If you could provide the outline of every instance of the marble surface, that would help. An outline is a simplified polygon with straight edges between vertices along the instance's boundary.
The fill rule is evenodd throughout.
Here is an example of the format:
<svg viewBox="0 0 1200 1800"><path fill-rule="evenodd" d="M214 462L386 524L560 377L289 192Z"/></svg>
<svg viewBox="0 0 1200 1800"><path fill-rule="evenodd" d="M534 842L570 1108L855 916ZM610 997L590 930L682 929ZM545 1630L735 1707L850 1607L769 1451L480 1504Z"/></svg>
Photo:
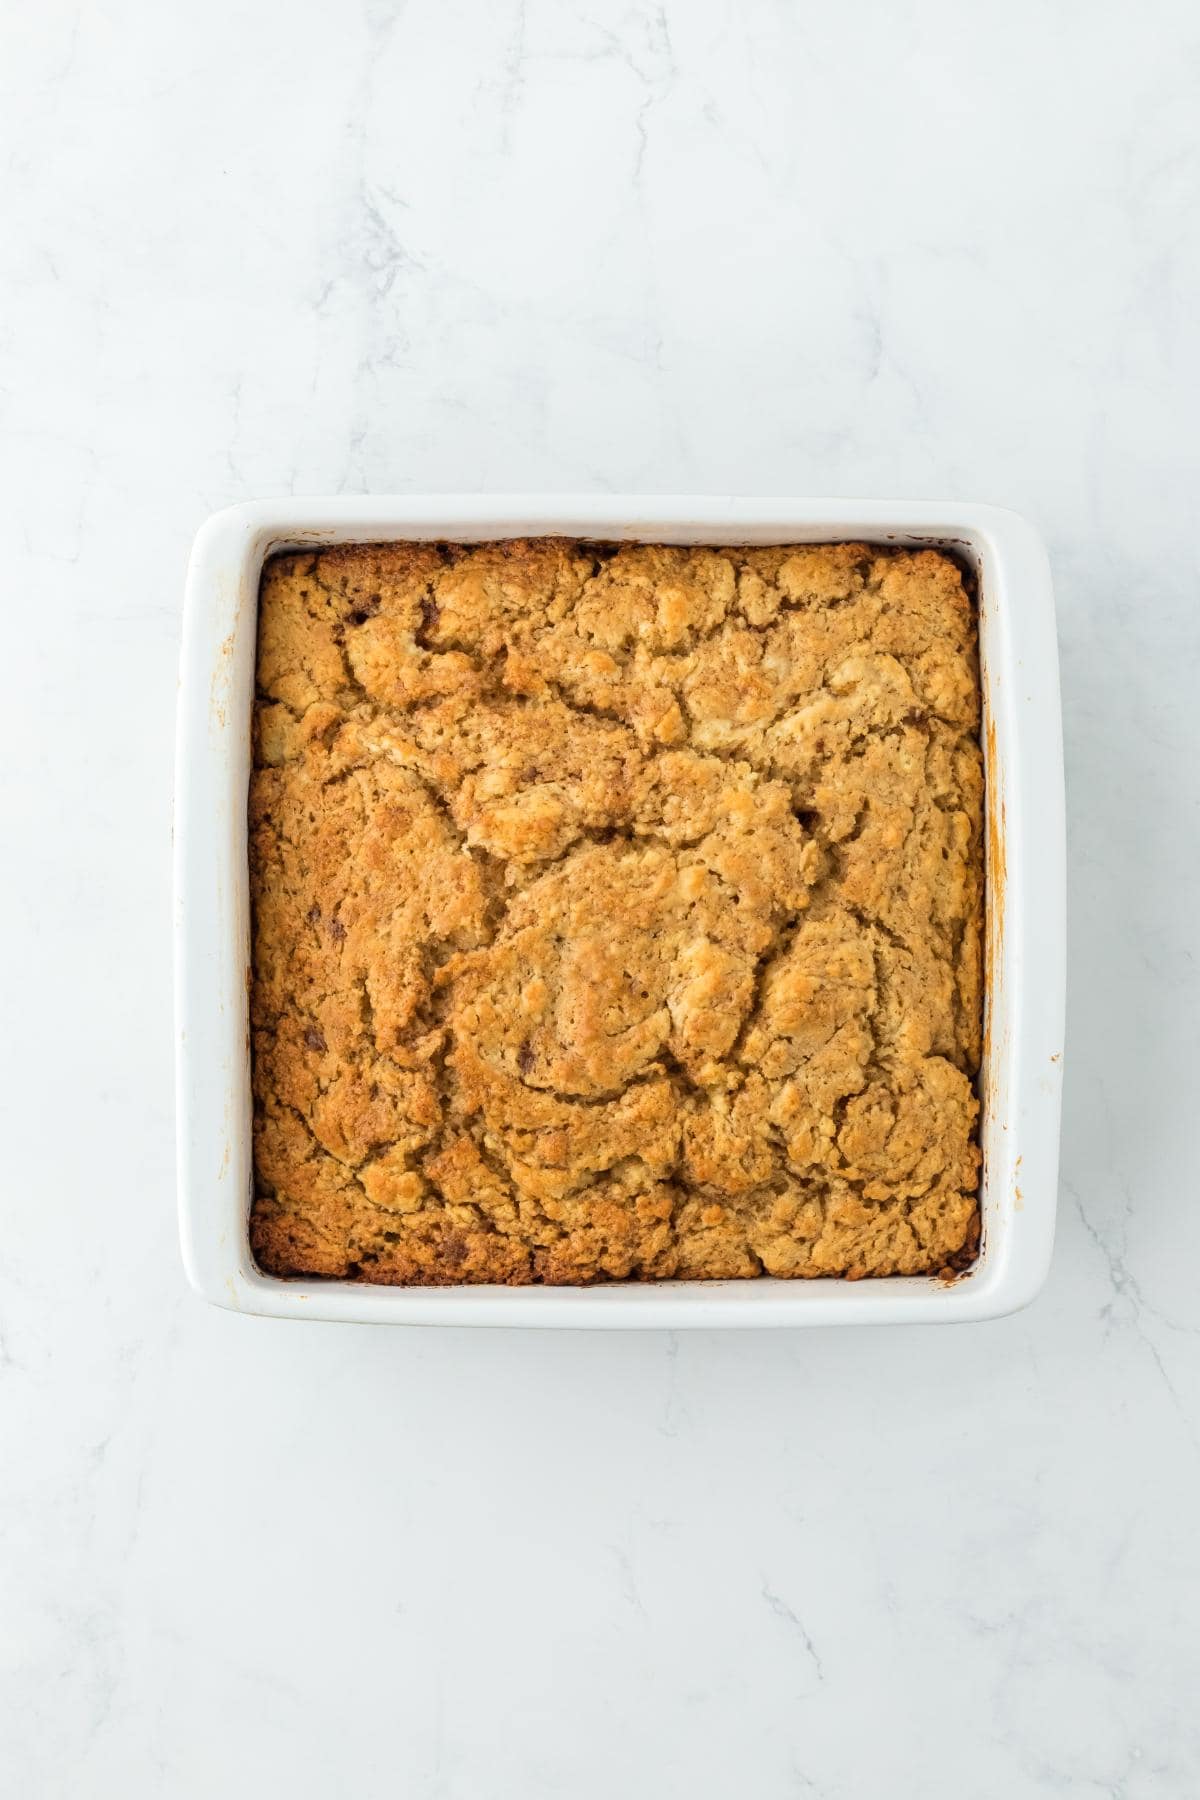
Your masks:
<svg viewBox="0 0 1200 1800"><path fill-rule="evenodd" d="M773 0L368 0L360 7L258 0L47 0L0 16L4 550L2 1248L0 1252L0 1792L19 1797L391 1794L445 1800L753 1795L841 1800L1157 1800L1200 1793L1200 1331L1197 588L1200 15L1188 0L857 0L826 7ZM1049 540L1059 595L1070 807L1070 1005L1060 1234L1049 1288L1027 1313L987 1327L777 1335L479 1335L280 1325L210 1312L183 1287L173 1221L169 861L172 720L183 570L192 532L211 509L248 495L519 488L969 496L1026 511Z"/></svg>

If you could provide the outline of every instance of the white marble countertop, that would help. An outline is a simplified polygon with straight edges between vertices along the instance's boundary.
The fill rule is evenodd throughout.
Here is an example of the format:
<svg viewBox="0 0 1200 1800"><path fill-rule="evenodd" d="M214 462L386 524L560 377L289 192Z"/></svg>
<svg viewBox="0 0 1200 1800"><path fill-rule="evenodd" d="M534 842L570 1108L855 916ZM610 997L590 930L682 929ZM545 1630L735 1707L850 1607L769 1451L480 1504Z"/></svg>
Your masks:
<svg viewBox="0 0 1200 1800"><path fill-rule="evenodd" d="M21 1800L336 1794L466 1800L746 1795L834 1800L1156 1800L1200 1794L1200 1330L1197 595L1200 16L1188 0L1007 0L791 5L778 1L367 0L357 7L261 0L47 0L0 23L5 686L2 720L5 1173L0 1186L0 1791ZM173 1223L169 859L172 722L183 566L195 526L222 503L284 491L546 488L952 496L1025 511L1050 543L1060 604L1070 811L1071 979L1061 1227L1049 1288L1026 1314L986 1327L776 1335L478 1335L279 1325L209 1311L184 1288Z"/></svg>

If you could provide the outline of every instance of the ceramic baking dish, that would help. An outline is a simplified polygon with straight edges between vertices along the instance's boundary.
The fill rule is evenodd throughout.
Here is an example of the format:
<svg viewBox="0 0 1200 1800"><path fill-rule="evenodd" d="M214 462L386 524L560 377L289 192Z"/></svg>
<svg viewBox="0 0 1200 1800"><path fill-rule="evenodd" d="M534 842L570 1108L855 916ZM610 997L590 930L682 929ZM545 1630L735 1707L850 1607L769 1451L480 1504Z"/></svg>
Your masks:
<svg viewBox="0 0 1200 1800"><path fill-rule="evenodd" d="M179 1205L183 1259L192 1284L209 1301L246 1312L282 1317L371 1322L590 1327L784 1326L981 1320L1027 1303L1044 1280L1051 1252L1056 1201L1064 984L1064 815L1060 709L1052 592L1046 555L1032 527L1011 512L971 504L727 498L483 497L289 499L240 505L211 517L197 536L188 572L178 713L175 836L175 947ZM246 820L259 577L264 558L280 548L402 538L471 541L540 534L720 545L856 539L949 547L975 570L980 603L987 791L987 979L985 1056L981 1077L983 1166L981 1251L972 1269L956 1278L629 1283L587 1288L479 1286L412 1288L270 1278L256 1267L247 1241L252 1172L248 1015L249 921Z"/></svg>

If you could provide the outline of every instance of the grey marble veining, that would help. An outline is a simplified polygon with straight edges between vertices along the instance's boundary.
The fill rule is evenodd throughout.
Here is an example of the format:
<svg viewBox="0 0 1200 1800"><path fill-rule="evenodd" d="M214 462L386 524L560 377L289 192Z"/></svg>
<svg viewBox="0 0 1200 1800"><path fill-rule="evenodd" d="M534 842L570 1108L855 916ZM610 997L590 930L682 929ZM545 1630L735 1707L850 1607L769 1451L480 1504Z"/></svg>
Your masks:
<svg viewBox="0 0 1200 1800"><path fill-rule="evenodd" d="M1200 15L1184 0L794 5L775 0L298 3L48 4L1 18L0 442L6 499L3 956L5 1166L0 1195L0 1791L32 1797L391 1794L451 1799L755 1794L761 1800L1186 1800L1200 1792L1200 1535L1200 979L1197 972L1200 391ZM173 711L182 572L194 527L221 503L274 492L524 488L923 495L987 499L1028 513L1051 545L1060 610L1070 815L1071 960L1061 1224L1051 1283L1031 1311L984 1328L738 1336L423 1334L273 1324L210 1313L184 1291L174 1243L168 860Z"/></svg>

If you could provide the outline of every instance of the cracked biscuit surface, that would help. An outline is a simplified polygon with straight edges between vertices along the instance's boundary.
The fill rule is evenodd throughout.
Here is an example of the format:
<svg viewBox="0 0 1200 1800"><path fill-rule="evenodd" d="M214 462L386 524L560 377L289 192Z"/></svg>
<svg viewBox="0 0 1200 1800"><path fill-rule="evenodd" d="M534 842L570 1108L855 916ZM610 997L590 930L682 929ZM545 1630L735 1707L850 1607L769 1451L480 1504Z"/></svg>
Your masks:
<svg viewBox="0 0 1200 1800"><path fill-rule="evenodd" d="M271 557L262 576L250 818L255 1189L250 1236L268 1272L424 1284L895 1275L951 1270L971 1259L978 1237L976 1102L982 1011L983 790L975 609L949 556L852 544L715 549L528 540L479 545L356 545Z"/></svg>

